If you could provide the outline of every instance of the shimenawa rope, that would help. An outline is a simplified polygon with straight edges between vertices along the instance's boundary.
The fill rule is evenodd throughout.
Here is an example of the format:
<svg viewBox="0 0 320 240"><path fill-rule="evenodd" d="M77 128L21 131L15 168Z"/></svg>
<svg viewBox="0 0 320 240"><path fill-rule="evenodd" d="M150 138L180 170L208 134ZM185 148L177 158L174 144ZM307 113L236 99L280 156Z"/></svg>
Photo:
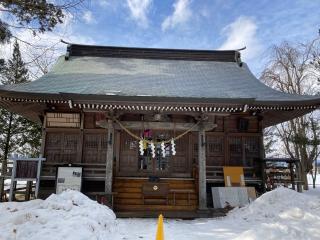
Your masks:
<svg viewBox="0 0 320 240"><path fill-rule="evenodd" d="M140 137L133 133L127 128L124 126L123 125L119 120L115 119L113 120L116 121L122 129L135 139L140 141L140 140L144 141L149 144L158 144L165 143L165 144L169 143L173 140L175 141L181 138L188 133L201 122L199 121L196 123L194 125L184 132L173 138L163 141L151 141Z"/></svg>

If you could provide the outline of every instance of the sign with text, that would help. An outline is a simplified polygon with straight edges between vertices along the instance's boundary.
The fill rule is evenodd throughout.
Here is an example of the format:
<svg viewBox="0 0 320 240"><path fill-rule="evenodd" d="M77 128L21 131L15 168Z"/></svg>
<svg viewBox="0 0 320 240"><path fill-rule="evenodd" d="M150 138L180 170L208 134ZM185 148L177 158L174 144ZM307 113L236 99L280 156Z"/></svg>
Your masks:
<svg viewBox="0 0 320 240"><path fill-rule="evenodd" d="M56 193L58 194L68 189L72 190L81 191L82 173L82 167L58 167L57 181L56 184Z"/></svg>

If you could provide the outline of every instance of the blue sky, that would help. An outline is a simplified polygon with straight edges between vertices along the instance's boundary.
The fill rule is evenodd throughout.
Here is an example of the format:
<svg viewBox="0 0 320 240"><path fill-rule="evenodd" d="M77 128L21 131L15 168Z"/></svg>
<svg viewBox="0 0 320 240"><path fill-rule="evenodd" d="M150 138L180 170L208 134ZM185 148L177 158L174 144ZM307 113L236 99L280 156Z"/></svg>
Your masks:
<svg viewBox="0 0 320 240"><path fill-rule="evenodd" d="M41 39L63 39L76 43L125 46L170 48L205 49L236 49L246 46L247 48L243 53L243 60L248 63L254 74L258 76L266 63L266 57L272 44L278 44L283 41L300 42L310 41L318 36L318 30L320 26L320 0L311 1L281 0L276 1L266 0L167 0L92 0L85 2L77 12L67 17L66 22L52 33L44 35Z"/></svg>

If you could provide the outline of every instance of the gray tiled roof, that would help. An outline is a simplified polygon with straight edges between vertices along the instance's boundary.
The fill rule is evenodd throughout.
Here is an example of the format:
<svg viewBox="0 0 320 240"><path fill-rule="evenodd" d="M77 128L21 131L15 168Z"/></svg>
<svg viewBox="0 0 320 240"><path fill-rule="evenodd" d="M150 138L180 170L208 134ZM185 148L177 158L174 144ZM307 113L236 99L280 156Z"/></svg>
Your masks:
<svg viewBox="0 0 320 240"><path fill-rule="evenodd" d="M235 62L200 61L184 60L152 59L119 58L109 57L71 56L69 60L65 60L63 56L59 58L52 71L40 78L27 84L10 86L3 86L2 89L22 92L45 93L50 93L54 94L63 93L107 95L134 96L151 96L166 97L189 98L198 98L245 99L252 98L258 101L299 101L316 99L316 97L287 94L272 89L263 84L251 73L246 64L241 67Z"/></svg>

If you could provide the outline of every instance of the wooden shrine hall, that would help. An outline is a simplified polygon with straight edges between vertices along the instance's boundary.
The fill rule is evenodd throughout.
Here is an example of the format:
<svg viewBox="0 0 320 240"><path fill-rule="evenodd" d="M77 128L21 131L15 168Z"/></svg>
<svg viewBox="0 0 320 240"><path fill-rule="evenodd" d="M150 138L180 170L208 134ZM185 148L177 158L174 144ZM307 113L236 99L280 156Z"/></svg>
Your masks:
<svg viewBox="0 0 320 240"><path fill-rule="evenodd" d="M247 65L241 61L240 52L235 50L225 51L136 48L68 44L66 55L59 58L51 71L33 82L19 85L0 86L1 106L11 111L22 115L42 125L43 133L41 151L44 158L40 178L39 196L44 198L56 191L57 177L57 168L63 166L82 167L81 191L90 196L111 199L115 213L141 212L160 211L179 213L206 209L212 205L211 187L224 186L223 166L237 166L243 168L245 185L255 187L258 192L264 191L265 183L262 160L264 156L263 145L263 129L308 113L319 107L320 97L288 94L271 89L259 81L250 71Z"/></svg>

